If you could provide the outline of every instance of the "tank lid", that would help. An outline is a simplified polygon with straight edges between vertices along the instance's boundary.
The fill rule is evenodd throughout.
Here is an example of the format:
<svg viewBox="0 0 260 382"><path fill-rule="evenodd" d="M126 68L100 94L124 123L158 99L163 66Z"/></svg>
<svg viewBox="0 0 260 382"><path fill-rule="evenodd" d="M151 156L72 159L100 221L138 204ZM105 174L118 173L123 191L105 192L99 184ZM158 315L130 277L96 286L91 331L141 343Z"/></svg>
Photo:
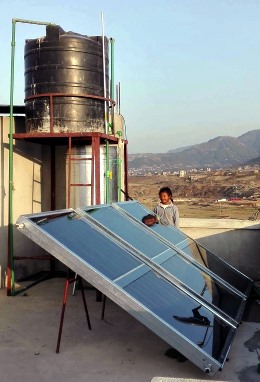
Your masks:
<svg viewBox="0 0 260 382"><path fill-rule="evenodd" d="M61 35L65 33L65 31L58 25L47 25L46 28L46 38L44 38L48 41L57 41L59 40Z"/></svg>
<svg viewBox="0 0 260 382"><path fill-rule="evenodd" d="M66 32L58 25L47 25L46 28L46 36L36 39L27 39L25 40L26 44L28 43L32 43L39 40L42 42L45 42L58 41L62 38L73 38L85 40L86 39L91 40L97 43L102 44L102 36L89 36L80 34L72 31ZM105 35L105 44L108 44L108 39Z"/></svg>

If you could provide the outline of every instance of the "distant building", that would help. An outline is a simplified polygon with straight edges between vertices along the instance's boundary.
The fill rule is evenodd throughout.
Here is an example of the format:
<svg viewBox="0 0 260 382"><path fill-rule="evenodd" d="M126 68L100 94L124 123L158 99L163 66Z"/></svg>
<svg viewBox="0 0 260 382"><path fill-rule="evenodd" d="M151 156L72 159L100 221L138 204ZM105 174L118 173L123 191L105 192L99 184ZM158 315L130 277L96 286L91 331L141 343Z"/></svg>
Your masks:
<svg viewBox="0 0 260 382"><path fill-rule="evenodd" d="M186 170L180 170L179 173L179 177L184 177L186 174Z"/></svg>

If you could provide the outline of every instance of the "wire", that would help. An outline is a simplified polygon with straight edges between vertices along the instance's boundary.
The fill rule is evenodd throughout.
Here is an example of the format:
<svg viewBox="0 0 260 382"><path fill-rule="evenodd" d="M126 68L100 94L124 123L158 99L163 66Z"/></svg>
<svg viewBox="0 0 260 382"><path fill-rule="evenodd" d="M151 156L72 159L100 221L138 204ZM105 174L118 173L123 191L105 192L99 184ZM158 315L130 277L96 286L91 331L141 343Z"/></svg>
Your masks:
<svg viewBox="0 0 260 382"><path fill-rule="evenodd" d="M213 330L212 330L210 335L206 343L202 346L201 347L201 348L205 348L208 344L210 339L211 339L213 332Z"/></svg>

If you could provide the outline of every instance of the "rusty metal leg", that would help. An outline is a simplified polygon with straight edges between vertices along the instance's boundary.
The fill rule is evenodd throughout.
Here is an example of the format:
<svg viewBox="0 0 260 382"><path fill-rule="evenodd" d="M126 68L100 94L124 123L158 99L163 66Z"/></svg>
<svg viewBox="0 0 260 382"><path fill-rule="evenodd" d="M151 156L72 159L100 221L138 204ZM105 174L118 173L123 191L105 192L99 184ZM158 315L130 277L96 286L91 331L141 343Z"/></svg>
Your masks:
<svg viewBox="0 0 260 382"><path fill-rule="evenodd" d="M63 324L65 312L66 305L68 292L69 282L69 268L67 271L67 278L65 284L64 292L63 303L61 316L59 330L58 338L57 342L56 353L59 353L61 339Z"/></svg>
<svg viewBox="0 0 260 382"><path fill-rule="evenodd" d="M82 297L85 310L89 330L91 330L90 318L89 317L85 296L82 280L83 279L79 276L77 276L77 280L78 279L80 284Z"/></svg>
<svg viewBox="0 0 260 382"><path fill-rule="evenodd" d="M105 309L106 301L106 295L104 295L102 309L101 320L104 320Z"/></svg>
<svg viewBox="0 0 260 382"><path fill-rule="evenodd" d="M102 292L101 292L98 290L96 290L96 302L102 302Z"/></svg>

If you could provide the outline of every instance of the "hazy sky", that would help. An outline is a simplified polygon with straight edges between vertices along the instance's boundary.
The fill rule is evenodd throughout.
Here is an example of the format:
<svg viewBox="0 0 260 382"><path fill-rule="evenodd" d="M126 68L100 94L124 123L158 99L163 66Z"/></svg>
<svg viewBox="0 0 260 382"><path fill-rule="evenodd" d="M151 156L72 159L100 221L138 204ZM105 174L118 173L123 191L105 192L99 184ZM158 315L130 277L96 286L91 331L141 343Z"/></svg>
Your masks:
<svg viewBox="0 0 260 382"><path fill-rule="evenodd" d="M106 1L102 0L46 0L42 1L26 0L1 0L0 31L1 62L0 67L0 104L8 104L10 97L10 80L11 22L12 18L52 22L58 24L66 31L72 31L87 35L101 35L101 12L104 12L105 34L115 39L115 81L121 83L121 113L125 116L130 153L145 152L165 152L170 149L200 143L220 135L228 135L236 137L250 130L260 128L260 0L133 0L129 1L123 0ZM24 94L24 68L23 53L25 39L45 36L45 27L17 23L16 32L15 86L15 104L23 104Z"/></svg>

